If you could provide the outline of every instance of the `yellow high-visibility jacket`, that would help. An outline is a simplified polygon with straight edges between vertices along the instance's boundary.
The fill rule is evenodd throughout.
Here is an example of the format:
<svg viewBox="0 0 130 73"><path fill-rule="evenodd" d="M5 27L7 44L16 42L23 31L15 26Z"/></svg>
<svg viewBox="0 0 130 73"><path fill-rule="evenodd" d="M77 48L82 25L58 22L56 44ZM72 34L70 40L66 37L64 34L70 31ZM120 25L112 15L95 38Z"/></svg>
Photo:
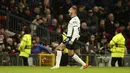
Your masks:
<svg viewBox="0 0 130 73"><path fill-rule="evenodd" d="M18 56L29 57L30 53L31 55L32 42L32 38L30 34L26 34L22 37L19 48L17 49L20 51L20 55Z"/></svg>
<svg viewBox="0 0 130 73"><path fill-rule="evenodd" d="M123 35L121 34L123 33L119 33L115 35L110 42L110 44L111 56L114 57L123 58L125 53L124 54L125 50L125 39Z"/></svg>

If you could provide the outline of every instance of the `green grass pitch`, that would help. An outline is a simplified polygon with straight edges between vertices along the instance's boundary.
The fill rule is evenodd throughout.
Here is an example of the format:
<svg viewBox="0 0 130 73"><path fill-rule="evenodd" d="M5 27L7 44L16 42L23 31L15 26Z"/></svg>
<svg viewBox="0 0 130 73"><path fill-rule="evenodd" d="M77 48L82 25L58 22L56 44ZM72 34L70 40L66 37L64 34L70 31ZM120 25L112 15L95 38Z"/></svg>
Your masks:
<svg viewBox="0 0 130 73"><path fill-rule="evenodd" d="M49 68L51 67L31 67L17 66L0 66L0 73L130 73L130 67L120 67L122 68L116 67L117 68L111 67L88 67L87 69L81 70L80 71L79 67L62 67L58 69L53 70L51 69Z"/></svg>

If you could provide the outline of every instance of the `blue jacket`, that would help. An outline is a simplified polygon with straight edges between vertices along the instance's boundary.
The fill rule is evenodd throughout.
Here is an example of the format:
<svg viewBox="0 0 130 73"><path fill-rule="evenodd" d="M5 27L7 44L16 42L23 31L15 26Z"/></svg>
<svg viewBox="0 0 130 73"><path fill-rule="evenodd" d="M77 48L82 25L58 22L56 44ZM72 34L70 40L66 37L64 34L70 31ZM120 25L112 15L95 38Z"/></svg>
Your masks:
<svg viewBox="0 0 130 73"><path fill-rule="evenodd" d="M38 54L42 52L43 51L45 51L49 53L52 53L50 50L43 46L39 44L38 44L34 45L34 46L31 51L32 54Z"/></svg>

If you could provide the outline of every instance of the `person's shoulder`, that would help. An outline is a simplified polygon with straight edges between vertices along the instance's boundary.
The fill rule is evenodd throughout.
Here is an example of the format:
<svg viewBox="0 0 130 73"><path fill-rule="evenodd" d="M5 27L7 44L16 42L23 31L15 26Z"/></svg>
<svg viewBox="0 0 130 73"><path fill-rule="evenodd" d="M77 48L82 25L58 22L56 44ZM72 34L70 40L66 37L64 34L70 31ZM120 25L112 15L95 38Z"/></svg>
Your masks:
<svg viewBox="0 0 130 73"><path fill-rule="evenodd" d="M76 16L72 18L75 20L79 20L79 18L80 17Z"/></svg>
<svg viewBox="0 0 130 73"><path fill-rule="evenodd" d="M73 22L80 22L80 18L79 20L78 16L76 16L71 19Z"/></svg>
<svg viewBox="0 0 130 73"><path fill-rule="evenodd" d="M26 34L24 35L22 36L24 37L31 37L31 34Z"/></svg>

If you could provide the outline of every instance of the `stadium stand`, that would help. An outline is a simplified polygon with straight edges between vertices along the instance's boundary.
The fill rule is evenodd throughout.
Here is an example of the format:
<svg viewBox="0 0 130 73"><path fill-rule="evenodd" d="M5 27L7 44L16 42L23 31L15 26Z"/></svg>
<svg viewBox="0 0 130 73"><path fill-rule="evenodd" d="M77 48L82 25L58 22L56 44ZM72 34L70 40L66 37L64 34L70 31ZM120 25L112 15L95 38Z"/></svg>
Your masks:
<svg viewBox="0 0 130 73"><path fill-rule="evenodd" d="M92 65L97 65L99 61L105 61L110 55L108 44L111 39L114 35L116 28L120 27L125 30L126 36L127 42L126 40L127 53L130 54L130 18L129 20L130 14L130 0L109 0L109 3L108 0L73 0L9 0L11 1L5 0L0 0L0 62L1 60L0 65L22 65L22 64L18 56L19 51L17 51L18 44L23 33L23 29L26 27L31 27L32 31L33 39L35 41L36 37L40 37L40 42L38 42L48 49L54 51L55 46L60 43L62 39L61 34L66 31L67 24L69 19L70 19L68 15L68 9L73 5L77 5L78 7L78 15L81 21L81 32L80 34L81 36L79 40L81 42L79 47L77 48L81 49L77 51L78 55L82 55L87 54L88 57L89 55L89 64ZM125 59L124 65L126 66L130 66L130 61L129 63L130 56L126 56ZM38 61L38 56L34 54L30 55L35 57L34 64L39 66ZM96 59L100 60L96 62L95 59ZM107 57L101 57L105 55ZM68 63L72 66L73 64ZM86 58L86 57L83 56L81 57ZM15 62L16 60L17 58L17 62Z"/></svg>

